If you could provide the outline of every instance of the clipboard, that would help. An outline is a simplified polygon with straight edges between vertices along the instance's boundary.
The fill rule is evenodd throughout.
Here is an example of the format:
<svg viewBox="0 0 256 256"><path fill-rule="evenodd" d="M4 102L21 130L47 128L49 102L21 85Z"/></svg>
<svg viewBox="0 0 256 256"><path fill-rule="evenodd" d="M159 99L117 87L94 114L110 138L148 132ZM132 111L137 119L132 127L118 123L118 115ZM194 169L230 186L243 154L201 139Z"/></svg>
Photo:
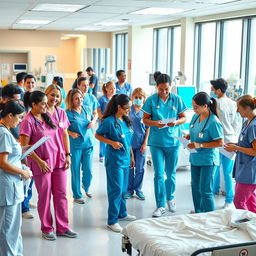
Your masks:
<svg viewBox="0 0 256 256"><path fill-rule="evenodd" d="M39 147L43 144L52 137L43 137L34 144L26 151L22 154L20 160L22 160L30 154Z"/></svg>

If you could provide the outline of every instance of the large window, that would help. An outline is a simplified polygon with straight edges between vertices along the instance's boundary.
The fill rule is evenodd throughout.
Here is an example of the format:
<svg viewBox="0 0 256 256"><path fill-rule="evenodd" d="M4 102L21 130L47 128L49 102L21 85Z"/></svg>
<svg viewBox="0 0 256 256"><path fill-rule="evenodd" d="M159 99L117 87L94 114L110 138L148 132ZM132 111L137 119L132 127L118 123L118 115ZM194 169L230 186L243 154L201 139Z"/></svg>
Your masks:
<svg viewBox="0 0 256 256"><path fill-rule="evenodd" d="M115 37L115 71L122 69L126 71L128 66L128 33L124 33L120 34L116 34Z"/></svg>
<svg viewBox="0 0 256 256"><path fill-rule="evenodd" d="M256 46L256 18L255 18L249 21L249 30L251 31L250 36L250 45L249 50L250 48L249 59L249 66L250 66L248 74L248 93L252 95L256 96Z"/></svg>
<svg viewBox="0 0 256 256"><path fill-rule="evenodd" d="M240 79L241 58L242 42L242 18L237 20L225 21L223 25L224 25L223 40L222 61L221 76L225 78L229 84L236 85Z"/></svg>
<svg viewBox="0 0 256 256"><path fill-rule="evenodd" d="M210 23L200 24L197 28L196 32L197 36L197 38L200 43L197 44L198 48L197 47L196 51L199 55L197 59L197 80L198 90L201 91L207 91L207 89L205 89L211 87L209 86L210 85L209 78L213 78L214 76L215 50L216 27L216 26L215 22Z"/></svg>
<svg viewBox="0 0 256 256"><path fill-rule="evenodd" d="M174 26L176 27L160 28L154 30L154 54L153 63L154 71L161 71L162 73L166 73L170 75L173 80L177 76L177 72L180 71L180 46L181 34L181 30L180 26Z"/></svg>
<svg viewBox="0 0 256 256"><path fill-rule="evenodd" d="M255 94L255 87L256 83L255 79L256 75L256 52L255 48L256 40L256 19L247 18L241 19L226 20L197 24L196 26L195 51L194 82L200 90L210 92L210 85L209 80L221 77L227 80L229 85L228 93L231 97L235 98L239 97L242 93L246 93Z"/></svg>

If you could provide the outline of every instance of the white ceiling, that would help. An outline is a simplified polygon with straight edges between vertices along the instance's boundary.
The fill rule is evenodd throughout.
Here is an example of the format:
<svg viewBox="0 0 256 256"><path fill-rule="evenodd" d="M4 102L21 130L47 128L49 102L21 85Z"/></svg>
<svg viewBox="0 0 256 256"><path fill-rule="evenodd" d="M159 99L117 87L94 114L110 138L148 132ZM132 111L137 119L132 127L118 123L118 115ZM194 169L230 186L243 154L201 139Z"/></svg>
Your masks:
<svg viewBox="0 0 256 256"><path fill-rule="evenodd" d="M83 31L79 28L84 27L99 31L115 31L125 29L130 25L147 25L174 20L184 17L194 17L240 10L254 8L256 8L256 0L146 0L61 0L0 0L0 29L35 29L34 25L15 24L20 20L26 19L27 20L50 20L50 24L44 25L36 26L37 30L66 30ZM67 12L53 12L31 11L35 6L42 3L57 4L77 4L84 5L87 7L73 13ZM128 13L143 9L148 7L169 8L180 8L188 10L178 14L165 16L151 15L133 15ZM119 22L125 19L128 24L122 26L102 27L94 25L101 22Z"/></svg>

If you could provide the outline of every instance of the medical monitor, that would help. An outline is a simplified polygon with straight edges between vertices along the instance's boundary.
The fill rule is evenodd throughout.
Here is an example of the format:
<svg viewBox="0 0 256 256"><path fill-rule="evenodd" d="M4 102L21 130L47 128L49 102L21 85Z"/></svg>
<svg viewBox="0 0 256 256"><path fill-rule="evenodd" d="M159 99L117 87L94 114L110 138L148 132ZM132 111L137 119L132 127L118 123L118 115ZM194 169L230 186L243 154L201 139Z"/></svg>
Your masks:
<svg viewBox="0 0 256 256"><path fill-rule="evenodd" d="M25 63L14 63L13 66L13 71L14 73L27 72L27 64Z"/></svg>
<svg viewBox="0 0 256 256"><path fill-rule="evenodd" d="M192 110L192 99L195 94L196 94L196 90L195 86L177 86L176 91L177 89L177 95L179 95L182 99L187 107L187 108L191 108Z"/></svg>

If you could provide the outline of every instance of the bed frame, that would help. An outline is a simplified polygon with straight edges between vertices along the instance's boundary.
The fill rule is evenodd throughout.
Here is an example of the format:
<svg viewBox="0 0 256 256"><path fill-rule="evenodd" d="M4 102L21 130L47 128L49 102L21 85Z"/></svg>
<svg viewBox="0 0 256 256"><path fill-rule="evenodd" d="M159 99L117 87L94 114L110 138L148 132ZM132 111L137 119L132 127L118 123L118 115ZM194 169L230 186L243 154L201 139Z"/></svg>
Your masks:
<svg viewBox="0 0 256 256"><path fill-rule="evenodd" d="M200 249L192 253L191 256L196 256L206 252L212 252L211 256L235 256L233 255L242 256L255 256L256 254L256 242L246 242L248 243L243 243L233 244L215 247L212 247ZM131 244L129 239L127 236L123 236L122 239L122 252L126 252L129 256L132 256L132 244ZM139 251L138 252L137 256L142 256Z"/></svg>

